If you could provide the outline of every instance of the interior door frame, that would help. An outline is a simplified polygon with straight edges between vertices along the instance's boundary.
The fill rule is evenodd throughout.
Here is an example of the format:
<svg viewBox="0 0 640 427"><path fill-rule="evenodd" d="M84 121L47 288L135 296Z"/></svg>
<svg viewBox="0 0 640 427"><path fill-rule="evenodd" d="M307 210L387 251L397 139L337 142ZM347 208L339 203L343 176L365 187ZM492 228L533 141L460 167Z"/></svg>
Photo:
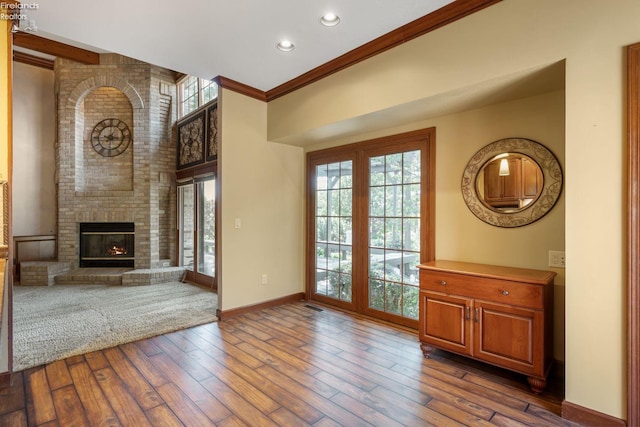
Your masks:
<svg viewBox="0 0 640 427"><path fill-rule="evenodd" d="M627 195L627 316L627 425L640 425L640 419L640 42L627 47L627 138L628 142L627 153L628 182Z"/></svg>

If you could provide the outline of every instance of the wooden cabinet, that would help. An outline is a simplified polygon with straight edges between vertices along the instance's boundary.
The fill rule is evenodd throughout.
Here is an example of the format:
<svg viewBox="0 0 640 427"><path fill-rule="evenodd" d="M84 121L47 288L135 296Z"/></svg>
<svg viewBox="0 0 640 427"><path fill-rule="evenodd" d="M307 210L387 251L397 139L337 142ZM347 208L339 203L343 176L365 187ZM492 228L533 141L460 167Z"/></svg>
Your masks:
<svg viewBox="0 0 640 427"><path fill-rule="evenodd" d="M483 188L484 200L487 204L493 207L504 208L522 208L538 197L543 187L543 175L539 166L531 159L525 156L511 157L507 158L509 169L509 175L503 176L499 175L500 163L500 159L495 160L485 166L483 176L484 184Z"/></svg>
<svg viewBox="0 0 640 427"><path fill-rule="evenodd" d="M527 375L531 389L538 393L545 389L547 376L552 364L553 300L553 282L555 272L438 260L419 265L420 271L420 304L419 337L424 355L428 357L433 348L439 348L467 356Z"/></svg>

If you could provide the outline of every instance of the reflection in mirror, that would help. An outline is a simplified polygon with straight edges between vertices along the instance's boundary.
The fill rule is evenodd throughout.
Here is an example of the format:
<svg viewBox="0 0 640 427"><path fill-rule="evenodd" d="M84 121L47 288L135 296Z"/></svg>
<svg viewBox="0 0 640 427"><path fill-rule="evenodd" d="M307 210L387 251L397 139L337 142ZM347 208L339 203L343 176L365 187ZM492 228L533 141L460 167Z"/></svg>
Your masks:
<svg viewBox="0 0 640 427"><path fill-rule="evenodd" d="M464 201L472 213L481 220L489 224L500 227L519 227L530 224L540 219L550 211L560 197L563 181L563 174L556 156L544 146L535 141L523 138L506 138L491 143L477 151L469 161L463 173L461 189Z"/></svg>
<svg viewBox="0 0 640 427"><path fill-rule="evenodd" d="M482 168L476 179L476 190L479 198L486 207L497 212L507 213L516 212L525 209L536 201L542 192L543 184L543 175L540 166L528 156L520 153L501 153L488 160Z"/></svg>

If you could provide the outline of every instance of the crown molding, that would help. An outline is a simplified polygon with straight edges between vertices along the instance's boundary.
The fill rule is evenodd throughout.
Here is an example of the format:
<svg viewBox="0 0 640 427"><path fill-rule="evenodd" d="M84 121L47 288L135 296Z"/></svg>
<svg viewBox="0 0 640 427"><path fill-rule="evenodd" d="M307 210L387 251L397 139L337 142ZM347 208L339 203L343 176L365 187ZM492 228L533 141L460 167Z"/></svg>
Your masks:
<svg viewBox="0 0 640 427"><path fill-rule="evenodd" d="M267 101L266 94L265 92L247 85L225 77L221 76L216 76L213 80L217 83L220 88L224 88L265 102Z"/></svg>

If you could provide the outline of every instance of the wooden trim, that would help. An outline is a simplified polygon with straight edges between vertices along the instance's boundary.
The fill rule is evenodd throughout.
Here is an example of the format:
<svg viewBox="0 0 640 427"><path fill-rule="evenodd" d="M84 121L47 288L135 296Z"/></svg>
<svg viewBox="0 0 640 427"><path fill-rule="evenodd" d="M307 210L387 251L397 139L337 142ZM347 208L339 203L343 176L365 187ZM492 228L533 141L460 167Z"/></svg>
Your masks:
<svg viewBox="0 0 640 427"><path fill-rule="evenodd" d="M565 399L562 403L562 409L561 416L565 419L576 423L580 425L591 426L605 426L609 427L620 426L626 426L625 421L584 407L568 402ZM636 424L627 424L631 426Z"/></svg>
<svg viewBox="0 0 640 427"><path fill-rule="evenodd" d="M265 92L247 85L222 76L218 76L213 79L220 88L224 88L255 99L266 102L267 100L266 94Z"/></svg>
<svg viewBox="0 0 640 427"><path fill-rule="evenodd" d="M444 26L501 1L502 0L457 0L423 17L419 18L380 37L346 53L297 77L266 92L266 100L270 101L299 89L392 48Z"/></svg>
<svg viewBox="0 0 640 427"><path fill-rule="evenodd" d="M29 65L47 69L52 70L54 69L54 61L44 58L39 57L22 52L18 51L13 51L13 61Z"/></svg>
<svg viewBox="0 0 640 427"><path fill-rule="evenodd" d="M627 220L627 338L628 342L627 369L628 384L627 389L627 421L629 425L640 425L640 419L640 43L627 47L627 117L628 157Z"/></svg>
<svg viewBox="0 0 640 427"><path fill-rule="evenodd" d="M219 320L227 319L238 315L267 308L273 307L293 302L303 301L306 300L304 292L301 292L259 303L223 311L218 309L216 313Z"/></svg>
<svg viewBox="0 0 640 427"><path fill-rule="evenodd" d="M14 45L54 56L72 60L85 64L92 65L100 65L100 56L98 53L41 37L33 34L19 32L13 34L13 39Z"/></svg>
<svg viewBox="0 0 640 427"><path fill-rule="evenodd" d="M354 255L352 270L352 283L366 283L368 274L368 250L368 220L361 220L368 217L368 206L365 202L368 198L369 188L368 177L355 178L360 174L367 174L368 168L367 159L371 156L383 155L390 151L400 151L420 149L422 154L422 163L429 170L422 176L421 217L421 263L435 259L435 128L432 127L331 148L308 152L306 159L306 181L305 248L305 289L308 301L316 301L345 310L351 310L357 313L378 318L414 329L418 326L417 320L403 317L385 312L369 309L367 291L362 287L353 285L353 297L351 301L342 301L314 293L315 279L315 198L313 180L316 165L349 160L353 160L353 225L354 229L352 245L354 253L364 254L362 257Z"/></svg>
<svg viewBox="0 0 640 427"><path fill-rule="evenodd" d="M10 387L11 386L13 381L12 372L11 371L0 374L0 388Z"/></svg>

